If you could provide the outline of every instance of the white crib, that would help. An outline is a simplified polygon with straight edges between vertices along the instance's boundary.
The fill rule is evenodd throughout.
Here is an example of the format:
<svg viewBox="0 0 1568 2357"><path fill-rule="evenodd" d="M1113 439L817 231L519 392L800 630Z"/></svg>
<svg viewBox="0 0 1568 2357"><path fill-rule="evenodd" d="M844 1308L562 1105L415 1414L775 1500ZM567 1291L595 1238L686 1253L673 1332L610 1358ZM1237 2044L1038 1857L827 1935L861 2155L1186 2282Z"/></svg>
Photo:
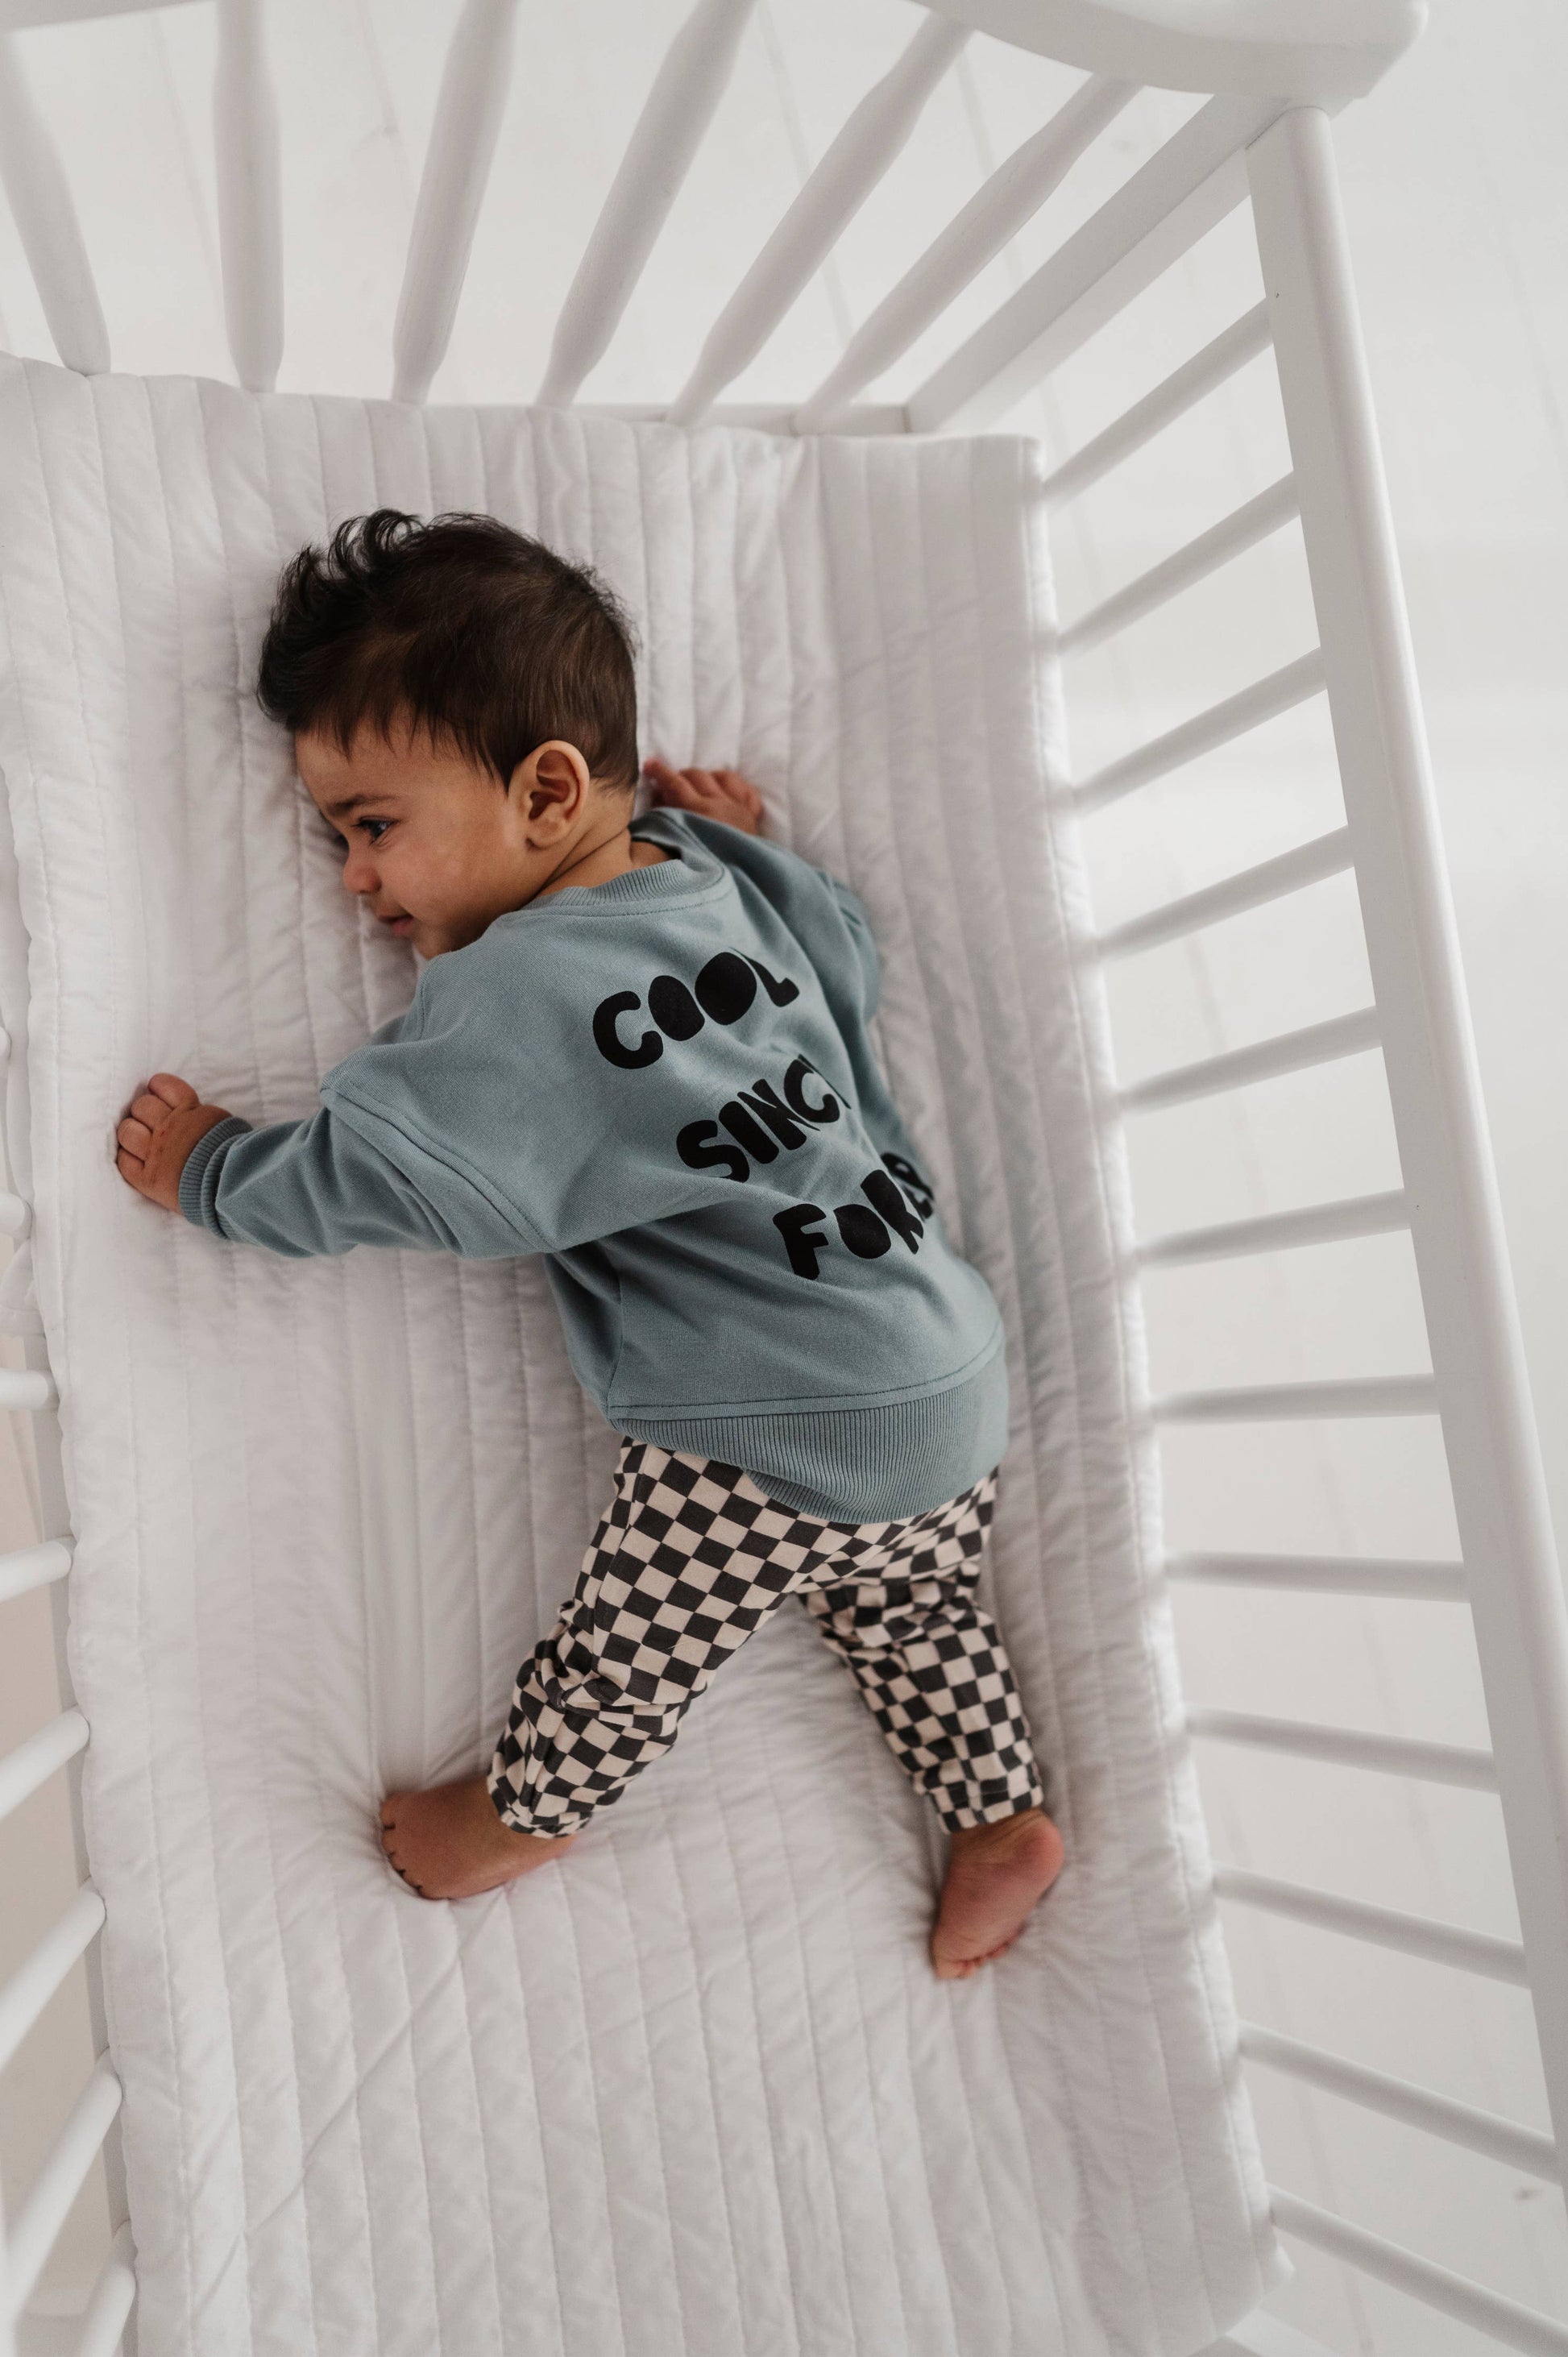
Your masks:
<svg viewBox="0 0 1568 2357"><path fill-rule="evenodd" d="M1155 1073L1122 1090L1119 1109L1154 1125L1166 1111L1380 1049L1403 1182L1397 1188L1153 1236L1139 1254L1150 1269L1212 1265L1410 1231L1431 1349L1431 1370L1174 1393L1155 1404L1163 1424L1220 1427L1418 1416L1440 1419L1462 1560L1194 1551L1172 1556L1169 1576L1232 1599L1254 1591L1469 1603L1491 1731L1490 1752L1230 1710L1193 1709L1193 1735L1343 1770L1498 1793L1523 1932L1519 1944L1232 1866L1219 1871L1219 1895L1240 1909L1530 1992L1552 2121L1568 2135L1568 1620L1553 1550L1434 811L1421 716L1336 188L1328 117L1369 90L1421 28L1420 0L1242 0L1220 12L1181 0L1143 10L1099 0L934 0L898 60L854 108L716 318L677 398L631 412L688 425L714 416L792 433L979 434L1070 360L1240 205L1251 204L1266 294L1074 450L1055 454L1046 493L1054 509L1086 499L1272 346L1289 436L1290 471L1062 629L1065 657L1103 647L1299 517L1318 643L1062 788L1088 813L1146 789L1321 694L1327 697L1345 820L1312 840L1104 930L1098 955L1131 961L1353 870L1374 1003ZM993 173L850 336L834 367L790 404L722 405L897 158L972 31L1084 70L1082 85ZM699 0L660 69L557 321L539 401L568 406L611 342L725 90L753 0ZM394 398L422 402L447 350L499 131L519 16L514 0L465 0L449 52L421 185L392 342ZM236 380L269 389L284 350L279 133L263 0L220 0L214 106L224 308ZM0 45L0 174L60 360L88 374L111 364L105 323L59 153L28 91L27 27L131 12L137 0L4 0ZM901 398L863 400L1035 215L1143 86L1203 97L1176 132ZM1504 2348L1565 2356L1568 2327L1282 2186L1273 2195L1281 2231ZM1247 2061L1551 2184L1562 2178L1551 2136L1260 2025L1243 2032ZM28 2298L77 2191L102 2165L113 2219L125 2216L116 2155L117 2081L103 2056L82 2092L63 2091L60 2136L9 2226L0 2264L0 2357L28 2356ZM0 1405L32 1416L46 1535L0 1562L0 1599L52 1585L62 1631L71 1543L48 1360L29 1342L27 1370L0 1373ZM104 1913L81 1860L81 1891L0 1995L0 2066L9 2060L79 1959L91 1958ZM67 1694L64 1712L0 1765L0 1813L77 1763L91 1732ZM134 2331L134 2258L122 2226L69 2348L107 2357ZM1261 2313L1220 2345L1258 2357L1326 2357L1318 2343ZM0 1195L0 1231L25 1235L28 1205Z"/></svg>

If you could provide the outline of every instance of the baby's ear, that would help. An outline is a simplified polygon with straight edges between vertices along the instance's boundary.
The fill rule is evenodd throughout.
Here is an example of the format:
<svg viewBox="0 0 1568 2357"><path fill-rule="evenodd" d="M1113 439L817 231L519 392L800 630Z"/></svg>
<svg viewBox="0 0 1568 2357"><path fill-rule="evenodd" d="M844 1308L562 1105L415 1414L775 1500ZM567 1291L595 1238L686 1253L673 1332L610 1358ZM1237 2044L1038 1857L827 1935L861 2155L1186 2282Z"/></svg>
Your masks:
<svg viewBox="0 0 1568 2357"><path fill-rule="evenodd" d="M531 837L544 845L558 843L580 819L592 789L591 772L580 750L564 740L549 740L531 753L513 773L509 791L525 815Z"/></svg>

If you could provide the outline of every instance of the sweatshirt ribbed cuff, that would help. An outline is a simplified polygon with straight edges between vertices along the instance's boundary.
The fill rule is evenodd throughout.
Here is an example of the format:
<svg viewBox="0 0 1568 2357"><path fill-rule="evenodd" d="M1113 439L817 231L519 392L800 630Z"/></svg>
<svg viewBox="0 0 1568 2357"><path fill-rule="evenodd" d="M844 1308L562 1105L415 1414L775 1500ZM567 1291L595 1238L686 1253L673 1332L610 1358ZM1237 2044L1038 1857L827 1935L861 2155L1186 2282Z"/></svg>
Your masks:
<svg viewBox="0 0 1568 2357"><path fill-rule="evenodd" d="M178 1193L179 1208L188 1222L214 1232L222 1233L216 1213L216 1190L228 1146L240 1135L249 1134L252 1125L231 1114L205 1133L197 1142L187 1159L180 1176Z"/></svg>

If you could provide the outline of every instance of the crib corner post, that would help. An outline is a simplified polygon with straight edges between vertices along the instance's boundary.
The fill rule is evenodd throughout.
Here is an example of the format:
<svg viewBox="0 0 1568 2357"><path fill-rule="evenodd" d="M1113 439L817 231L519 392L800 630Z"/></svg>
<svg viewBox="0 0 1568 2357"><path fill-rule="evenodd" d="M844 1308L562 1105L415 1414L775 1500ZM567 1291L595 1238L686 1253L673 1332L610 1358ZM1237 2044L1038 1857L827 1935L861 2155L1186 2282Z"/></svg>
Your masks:
<svg viewBox="0 0 1568 2357"><path fill-rule="evenodd" d="M1353 288L1327 115L1309 106L1280 115L1247 151L1255 224L1325 664L1325 674L1548 2092L1559 2146L1568 2148L1568 1625L1460 964L1455 929L1383 470Z"/></svg>

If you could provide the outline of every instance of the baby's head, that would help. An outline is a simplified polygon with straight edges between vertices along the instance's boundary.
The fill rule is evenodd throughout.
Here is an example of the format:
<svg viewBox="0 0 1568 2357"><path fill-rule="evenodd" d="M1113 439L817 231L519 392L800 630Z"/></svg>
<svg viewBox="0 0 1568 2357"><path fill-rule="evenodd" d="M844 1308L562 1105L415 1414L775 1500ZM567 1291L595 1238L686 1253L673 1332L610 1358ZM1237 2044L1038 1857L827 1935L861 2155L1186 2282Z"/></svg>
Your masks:
<svg viewBox="0 0 1568 2357"><path fill-rule="evenodd" d="M498 915L524 905L577 855L625 829L638 775L635 683L628 627L615 599L591 574L489 517L452 513L428 521L384 509L340 525L327 548L305 547L283 571L261 659L257 694L264 711L294 732L299 774L319 810L348 845L343 882L426 957L472 942Z"/></svg>

